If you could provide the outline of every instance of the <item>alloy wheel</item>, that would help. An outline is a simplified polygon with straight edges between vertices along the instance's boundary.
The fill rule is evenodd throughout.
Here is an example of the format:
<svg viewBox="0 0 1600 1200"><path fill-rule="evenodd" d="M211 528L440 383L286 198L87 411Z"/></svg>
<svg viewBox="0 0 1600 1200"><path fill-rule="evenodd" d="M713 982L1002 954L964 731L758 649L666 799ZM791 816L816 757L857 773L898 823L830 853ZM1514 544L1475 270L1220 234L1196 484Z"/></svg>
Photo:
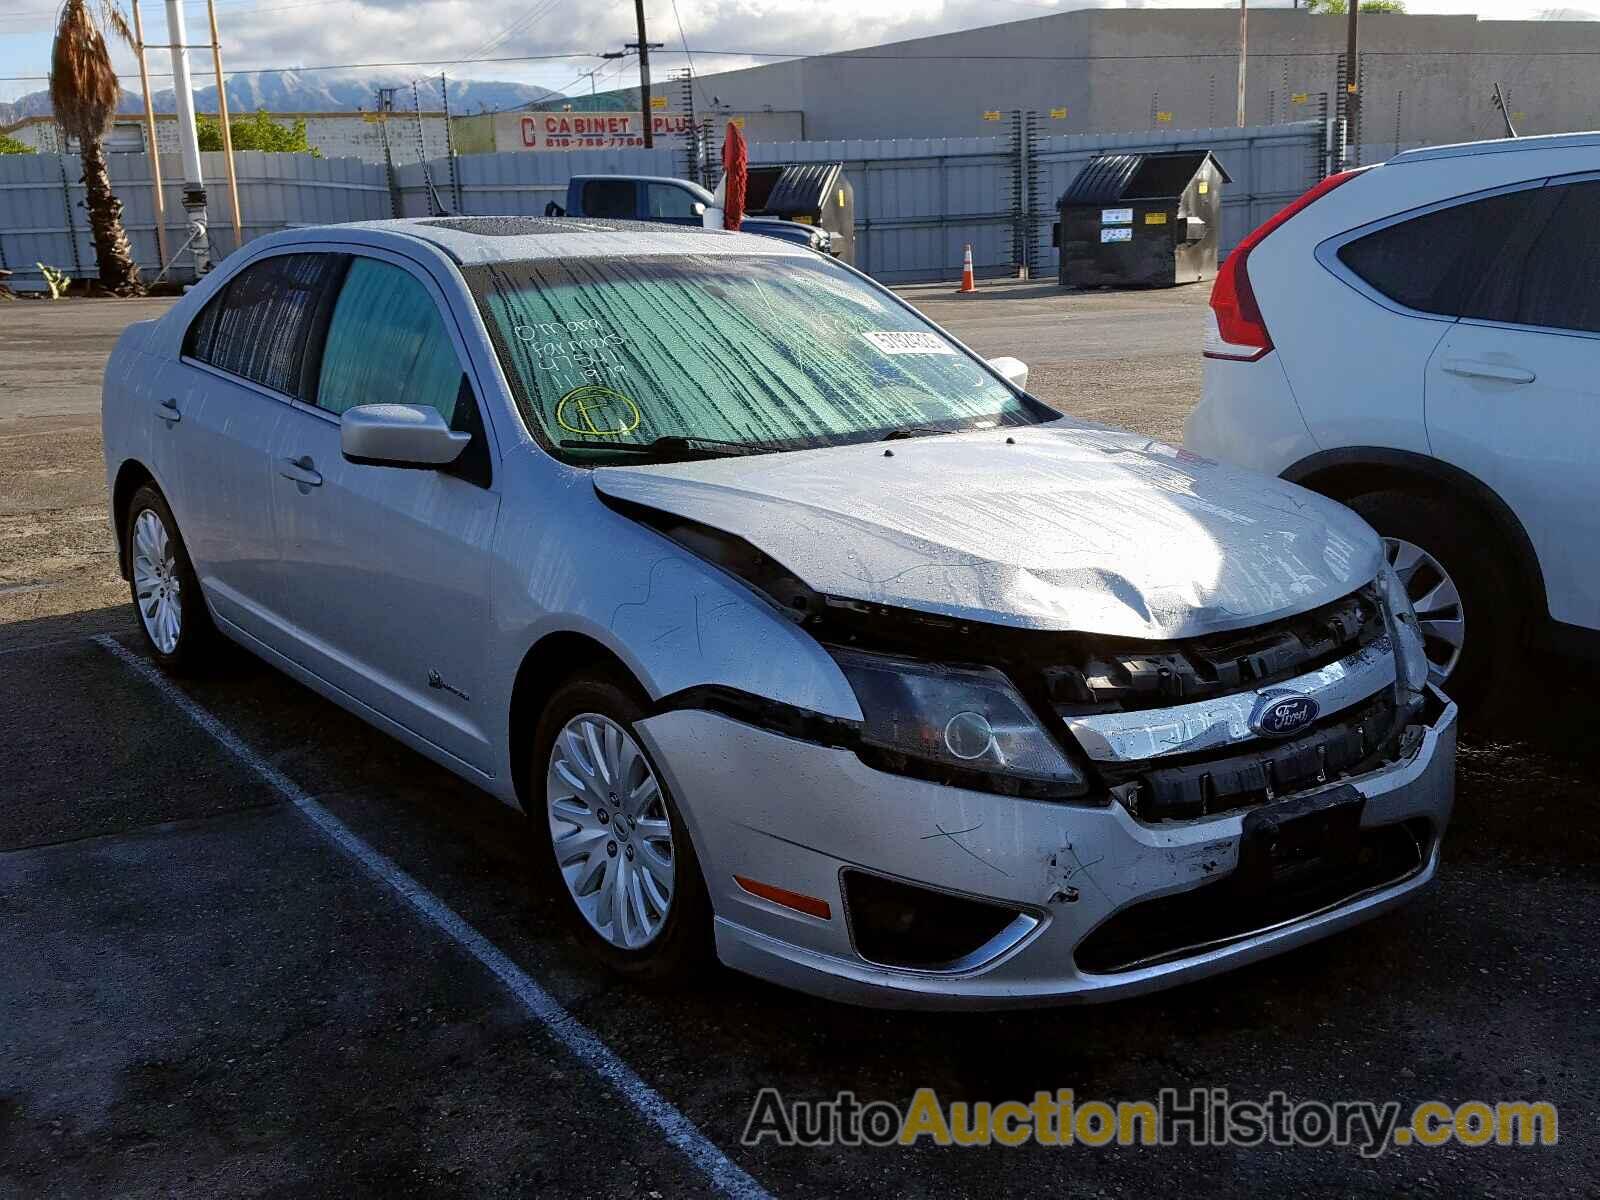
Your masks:
<svg viewBox="0 0 1600 1200"><path fill-rule="evenodd" d="M625 728L601 714L581 713L570 719L556 736L547 770L547 811L557 864L571 897L591 927L612 945L625 950L638 950L659 935L672 904L676 874L671 825L659 781L640 747Z"/></svg>
<svg viewBox="0 0 1600 1200"><path fill-rule="evenodd" d="M1402 538L1384 538L1386 555L1414 606L1429 666L1430 681L1441 686L1458 664L1464 644L1465 616L1459 589L1441 563L1424 549Z"/></svg>
<svg viewBox="0 0 1600 1200"><path fill-rule="evenodd" d="M145 629L157 649L163 654L172 654L176 649L182 630L181 586L173 542L159 515L151 508L138 513L133 526L132 570L137 607Z"/></svg>

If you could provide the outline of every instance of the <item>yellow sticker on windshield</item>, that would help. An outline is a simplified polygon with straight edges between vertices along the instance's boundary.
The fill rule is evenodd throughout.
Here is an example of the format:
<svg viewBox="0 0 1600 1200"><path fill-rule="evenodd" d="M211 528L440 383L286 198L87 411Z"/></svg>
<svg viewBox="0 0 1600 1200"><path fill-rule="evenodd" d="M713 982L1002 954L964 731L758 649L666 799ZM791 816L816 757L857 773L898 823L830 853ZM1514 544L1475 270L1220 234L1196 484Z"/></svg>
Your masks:
<svg viewBox="0 0 1600 1200"><path fill-rule="evenodd" d="M630 398L610 388L592 384L578 387L561 397L557 404L555 416L559 425L569 432L586 436L621 436L637 428L642 418L639 408Z"/></svg>

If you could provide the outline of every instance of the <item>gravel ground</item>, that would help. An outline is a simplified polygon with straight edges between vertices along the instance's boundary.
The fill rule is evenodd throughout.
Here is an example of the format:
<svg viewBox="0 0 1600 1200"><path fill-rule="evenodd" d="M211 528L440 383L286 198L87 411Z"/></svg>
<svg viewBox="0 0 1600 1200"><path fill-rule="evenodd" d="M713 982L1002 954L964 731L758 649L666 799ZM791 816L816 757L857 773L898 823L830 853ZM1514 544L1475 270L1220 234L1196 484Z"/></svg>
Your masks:
<svg viewBox="0 0 1600 1200"><path fill-rule="evenodd" d="M689 991L669 996L620 985L590 966L554 922L556 897L529 883L522 822L503 807L243 654L226 654L214 672L183 687L258 755L461 914L774 1195L985 1196L1019 1188L1074 1198L1133 1194L1596 1195L1600 992L1592 965L1600 914L1593 692L1505 680L1521 711L1463 741L1457 810L1439 886L1390 918L1228 976L1113 1006L985 1016L910 1016L830 1006L715 969ZM706 1193L706 1178L536 1023L487 972L316 835L277 791L190 723L164 694L87 636L104 632L140 650L106 526L97 376L117 331L167 302L0 303L0 675L12 700L0 721L8 783L0 794L0 1195L347 1194L355 1190L460 1195L676 1196ZM846 1091L903 1105L920 1085L947 1099L1030 1100L1036 1090L1074 1089L1079 1099L1151 1099L1160 1088L1226 1087L1234 1098L1423 1100L1548 1099L1561 1106L1562 1144L1535 1150L1407 1147L1370 1161L1347 1149L788 1149L739 1145L757 1089L770 1085L799 1100ZM1064 296L1049 284L1006 284L968 300L931 287L905 293L981 352L1030 361L1035 391L1065 410L1173 439L1197 393L1204 290Z"/></svg>

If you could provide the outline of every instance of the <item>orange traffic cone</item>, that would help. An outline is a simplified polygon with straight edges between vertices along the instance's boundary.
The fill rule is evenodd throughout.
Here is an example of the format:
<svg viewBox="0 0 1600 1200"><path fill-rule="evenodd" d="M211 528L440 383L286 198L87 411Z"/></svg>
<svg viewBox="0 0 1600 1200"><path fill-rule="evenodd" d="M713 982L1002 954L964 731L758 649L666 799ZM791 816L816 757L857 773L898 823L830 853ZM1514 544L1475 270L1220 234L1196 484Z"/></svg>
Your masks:
<svg viewBox="0 0 1600 1200"><path fill-rule="evenodd" d="M964 295L977 293L973 263L972 248L970 244L965 244L961 284L956 294Z"/></svg>

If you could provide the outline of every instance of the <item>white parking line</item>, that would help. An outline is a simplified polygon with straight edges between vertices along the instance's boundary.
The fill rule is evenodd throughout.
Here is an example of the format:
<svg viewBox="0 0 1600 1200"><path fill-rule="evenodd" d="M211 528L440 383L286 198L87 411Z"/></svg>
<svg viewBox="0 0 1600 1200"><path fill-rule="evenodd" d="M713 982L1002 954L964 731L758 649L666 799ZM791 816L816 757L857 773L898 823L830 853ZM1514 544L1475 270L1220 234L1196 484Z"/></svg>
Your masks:
<svg viewBox="0 0 1600 1200"><path fill-rule="evenodd" d="M719 1191L727 1195L752 1200L769 1197L769 1193L698 1130L696 1126L649 1085L591 1031L565 1010L545 989L460 916L380 852L368 845L340 820L249 747L230 728L182 692L150 662L128 650L108 634L92 639L161 691L176 707L277 791L335 845L400 895L418 914L457 943L499 979L534 1017L541 1021L564 1046L632 1104L644 1119L659 1129L668 1142L687 1155Z"/></svg>

